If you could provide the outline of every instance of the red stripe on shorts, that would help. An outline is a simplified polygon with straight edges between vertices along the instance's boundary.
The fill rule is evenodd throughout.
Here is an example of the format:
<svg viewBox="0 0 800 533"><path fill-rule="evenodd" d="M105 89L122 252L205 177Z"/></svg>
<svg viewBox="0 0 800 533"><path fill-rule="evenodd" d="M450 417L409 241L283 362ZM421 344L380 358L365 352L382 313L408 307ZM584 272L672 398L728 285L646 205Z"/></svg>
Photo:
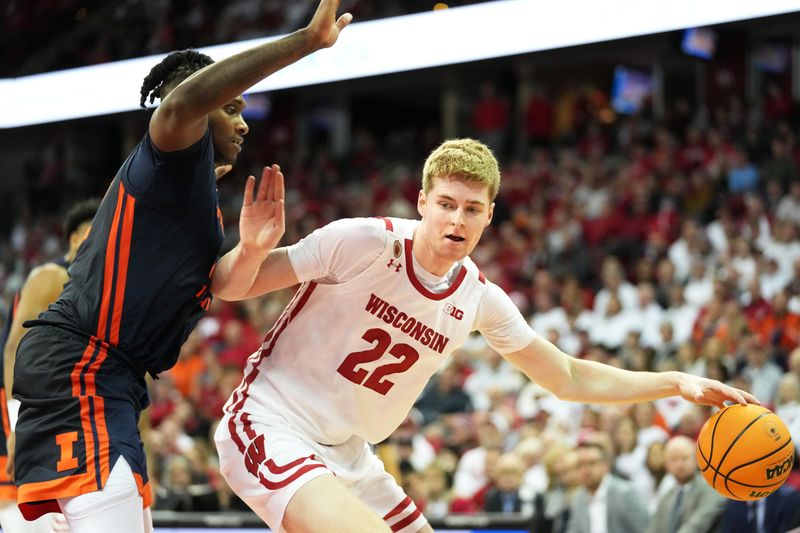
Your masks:
<svg viewBox="0 0 800 533"><path fill-rule="evenodd" d="M391 530L394 532L400 531L407 526L411 524L421 515L421 512L417 507L414 512L404 519L391 526Z"/></svg>

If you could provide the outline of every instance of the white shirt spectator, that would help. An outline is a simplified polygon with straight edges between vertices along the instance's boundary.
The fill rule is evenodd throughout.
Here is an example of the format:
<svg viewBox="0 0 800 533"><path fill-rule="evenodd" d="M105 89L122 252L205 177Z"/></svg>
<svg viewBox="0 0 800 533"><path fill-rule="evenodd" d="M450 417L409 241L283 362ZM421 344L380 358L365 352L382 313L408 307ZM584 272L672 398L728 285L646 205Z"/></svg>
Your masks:
<svg viewBox="0 0 800 533"><path fill-rule="evenodd" d="M757 243L761 249L764 255L773 259L778 263L781 272L790 277L793 275L794 262L800 259L800 242L796 241L782 242L775 240L770 236L758 239Z"/></svg>
<svg viewBox="0 0 800 533"><path fill-rule="evenodd" d="M800 225L800 199L796 198L791 195L785 195L779 202L776 211L776 218L783 220L787 220Z"/></svg>
<svg viewBox="0 0 800 533"><path fill-rule="evenodd" d="M800 443L800 402L792 401L783 404L777 407L775 411L776 415L785 423L790 433L792 440L796 443Z"/></svg>
<svg viewBox="0 0 800 533"><path fill-rule="evenodd" d="M700 310L688 304L677 307L671 307L666 310L665 315L665 319L671 323L673 328L673 338L675 343L679 345L687 341L691 338L692 330L695 321Z"/></svg>
<svg viewBox="0 0 800 533"><path fill-rule="evenodd" d="M661 324L664 319L664 309L654 301L644 308L639 310L638 314L639 318L635 320L641 332L641 342L644 346L652 348L659 346L662 341L660 329Z"/></svg>
<svg viewBox="0 0 800 533"><path fill-rule="evenodd" d="M687 303L696 308L700 309L710 301L713 295L714 290L713 279L709 276L705 276L701 278L696 278L690 277L684 289L684 296Z"/></svg>
<svg viewBox="0 0 800 533"><path fill-rule="evenodd" d="M589 334L591 341L596 344L613 349L619 348L624 342L628 334L632 331L636 330L639 319L636 311L631 310L629 311L623 310L611 316L596 316Z"/></svg>
<svg viewBox="0 0 800 533"><path fill-rule="evenodd" d="M487 360L477 365L475 371L465 380L463 388L471 398L475 410L482 411L490 410L491 404L491 394L495 391L501 391L506 394L519 392L523 385L524 379L521 373L499 355L488 347L485 349L492 352L486 354Z"/></svg>
<svg viewBox="0 0 800 533"><path fill-rule="evenodd" d="M486 449L481 447L477 447L465 452L459 460L454 477L453 489L455 497L460 498L471 498L482 488L488 483L489 479L486 470Z"/></svg>
<svg viewBox="0 0 800 533"><path fill-rule="evenodd" d="M638 308L638 292L635 286L625 281L623 281L615 291L619 299L623 309L634 309ZM605 314L612 291L607 288L602 288L597 294L595 298L593 311L602 315Z"/></svg>
<svg viewBox="0 0 800 533"><path fill-rule="evenodd" d="M547 311L535 313L530 322L531 327L542 336L546 336L549 330L553 330L557 331L559 335L567 335L570 331L570 325L566 311L560 307L553 307Z"/></svg>
<svg viewBox="0 0 800 533"><path fill-rule="evenodd" d="M688 243L685 239L681 238L675 241L668 249L668 258L675 268L675 275L678 280L685 280L689 274L692 258Z"/></svg>
<svg viewBox="0 0 800 533"><path fill-rule="evenodd" d="M770 360L759 367L755 367L749 365L744 368L743 373L750 383L750 392L763 402L768 403L774 403L779 383L783 375L781 368Z"/></svg>

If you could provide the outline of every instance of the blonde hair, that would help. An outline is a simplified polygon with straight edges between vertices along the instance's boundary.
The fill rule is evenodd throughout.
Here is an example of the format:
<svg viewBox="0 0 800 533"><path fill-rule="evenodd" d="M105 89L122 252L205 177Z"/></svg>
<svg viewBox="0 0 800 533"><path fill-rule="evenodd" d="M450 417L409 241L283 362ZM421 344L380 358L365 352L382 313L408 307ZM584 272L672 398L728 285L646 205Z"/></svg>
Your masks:
<svg viewBox="0 0 800 533"><path fill-rule="evenodd" d="M493 201L497 195L500 183L500 173L498 163L490 148L484 144L473 139L465 138L461 139L452 139L444 142L431 153L424 164L422 182L423 191L427 194L432 189L434 178L454 178L483 184L488 187L489 198Z"/></svg>

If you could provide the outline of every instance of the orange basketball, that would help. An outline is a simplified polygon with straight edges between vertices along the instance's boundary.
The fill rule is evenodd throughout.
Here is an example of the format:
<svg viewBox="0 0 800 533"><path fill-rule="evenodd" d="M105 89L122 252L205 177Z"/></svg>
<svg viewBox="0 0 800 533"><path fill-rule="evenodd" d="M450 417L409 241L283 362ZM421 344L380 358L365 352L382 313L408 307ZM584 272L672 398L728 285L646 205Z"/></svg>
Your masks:
<svg viewBox="0 0 800 533"><path fill-rule="evenodd" d="M743 406L738 404L725 407L714 415L704 424L697 442L696 457L699 468L707 482L718 492L727 498L744 501L764 498L776 490L785 482L792 468L795 450L789 431L780 418L764 407L750 404Z"/></svg>

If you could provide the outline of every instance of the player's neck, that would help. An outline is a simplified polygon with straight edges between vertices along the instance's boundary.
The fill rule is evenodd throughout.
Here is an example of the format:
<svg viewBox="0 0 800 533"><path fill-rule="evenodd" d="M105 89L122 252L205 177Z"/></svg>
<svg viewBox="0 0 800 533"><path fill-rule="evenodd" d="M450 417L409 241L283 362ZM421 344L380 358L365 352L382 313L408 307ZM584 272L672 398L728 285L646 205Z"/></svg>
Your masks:
<svg viewBox="0 0 800 533"><path fill-rule="evenodd" d="M421 237L417 238L416 232L412 241L412 250L413 260L427 272L436 276L441 277L445 276L452 268L455 262L449 259L438 257L431 246Z"/></svg>

